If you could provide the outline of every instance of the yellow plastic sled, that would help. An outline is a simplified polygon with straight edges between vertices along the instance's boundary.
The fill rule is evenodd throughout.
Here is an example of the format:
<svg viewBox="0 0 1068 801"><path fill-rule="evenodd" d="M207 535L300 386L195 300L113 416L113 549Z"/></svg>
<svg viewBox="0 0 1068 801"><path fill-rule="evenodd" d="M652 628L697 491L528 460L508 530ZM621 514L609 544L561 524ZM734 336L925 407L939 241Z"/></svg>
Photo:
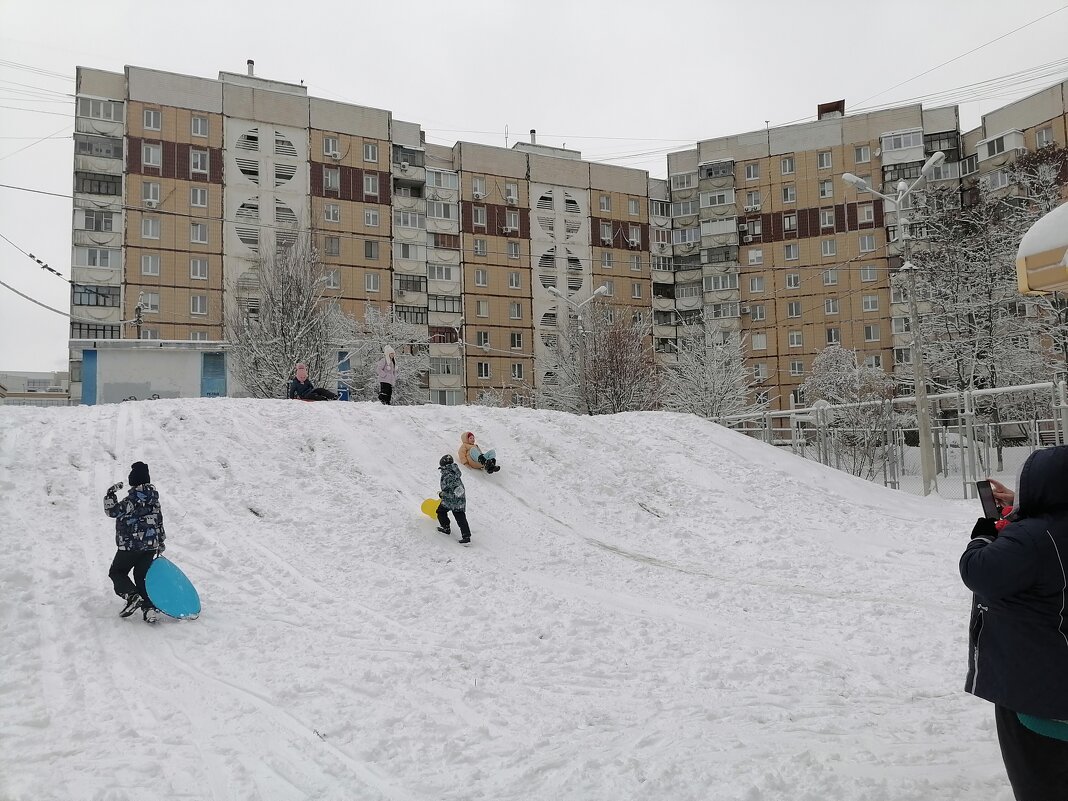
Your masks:
<svg viewBox="0 0 1068 801"><path fill-rule="evenodd" d="M430 518L437 519L436 516L437 510L440 504L440 499L436 498L431 498L423 501L421 505L421 511Z"/></svg>

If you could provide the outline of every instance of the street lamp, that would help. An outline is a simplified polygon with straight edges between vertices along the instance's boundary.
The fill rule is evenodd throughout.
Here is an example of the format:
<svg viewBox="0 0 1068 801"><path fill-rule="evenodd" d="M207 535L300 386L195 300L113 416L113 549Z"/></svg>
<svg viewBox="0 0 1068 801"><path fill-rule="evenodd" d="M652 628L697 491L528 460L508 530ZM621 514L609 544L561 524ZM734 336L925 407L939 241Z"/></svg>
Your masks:
<svg viewBox="0 0 1068 801"><path fill-rule="evenodd" d="M547 291L556 298L562 300L575 310L579 325L579 337L578 341L579 359L579 370L580 390L583 401L586 405L588 414L592 415L592 410L588 400L586 387L585 352L585 321L583 315L583 309L596 298L607 295L609 291L607 285L601 285L584 301L577 303L562 293L554 286L547 287Z"/></svg>
<svg viewBox="0 0 1068 801"><path fill-rule="evenodd" d="M913 336L912 348L915 392L923 490L924 495L929 495L935 482L935 471L932 432L929 405L927 397L926 376L916 291L916 271L909 259L911 250L911 239L903 213L904 201L921 181L925 179L945 161L945 153L938 151L931 155L921 168L920 175L911 185L903 179L897 183L895 197L890 197L875 190L864 180L851 173L843 173L842 180L862 191L867 191L894 205L899 233L903 246L904 260L901 269L909 271L909 300L910 320Z"/></svg>

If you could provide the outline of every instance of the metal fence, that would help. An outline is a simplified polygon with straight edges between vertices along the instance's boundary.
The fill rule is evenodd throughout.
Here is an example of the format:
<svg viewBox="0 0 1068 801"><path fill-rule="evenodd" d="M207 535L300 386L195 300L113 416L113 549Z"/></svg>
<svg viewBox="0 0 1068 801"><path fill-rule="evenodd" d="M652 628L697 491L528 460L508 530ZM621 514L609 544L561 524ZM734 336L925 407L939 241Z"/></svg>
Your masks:
<svg viewBox="0 0 1068 801"><path fill-rule="evenodd" d="M809 407L727 416L717 422L801 456L887 486L919 494L924 492L921 451L925 444L934 459L930 490L945 498L975 498L975 481L990 476L1015 487L1016 475L1027 456L1037 448L1068 443L1068 390L1064 381L1010 387L928 395L932 433L929 443L921 443L914 396L862 403L833 405L822 401Z"/></svg>

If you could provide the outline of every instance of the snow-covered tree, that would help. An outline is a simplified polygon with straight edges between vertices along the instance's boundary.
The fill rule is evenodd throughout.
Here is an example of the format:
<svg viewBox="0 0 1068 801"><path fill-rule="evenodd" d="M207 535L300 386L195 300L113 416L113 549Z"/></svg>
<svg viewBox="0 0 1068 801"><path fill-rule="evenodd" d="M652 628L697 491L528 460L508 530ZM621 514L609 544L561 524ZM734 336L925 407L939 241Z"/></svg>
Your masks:
<svg viewBox="0 0 1068 801"><path fill-rule="evenodd" d="M347 368L341 377L356 399L372 399L377 397L379 385L374 366L382 358L385 346L394 347L399 374L391 402L394 406L427 403L428 396L424 380L429 371L429 333L427 327L397 319L391 314L369 305L361 322L348 317L339 337L340 344L336 350L347 351Z"/></svg>
<svg viewBox="0 0 1068 801"><path fill-rule="evenodd" d="M318 253L305 236L290 244L260 255L251 273L255 276L255 287L246 279L243 298L233 297L228 302L225 314L235 376L251 395L259 398L284 397L287 382L293 374L294 365L300 361L307 364L310 377L316 386L331 386L337 381L336 342L343 318L335 306L325 299L326 277Z"/></svg>
<svg viewBox="0 0 1068 801"><path fill-rule="evenodd" d="M759 411L765 404L754 405L749 402L756 384L752 370L746 367L743 354L743 339L735 334L726 342L713 342L704 323L693 323L684 327L677 338L678 346L676 362L665 367L664 406L669 410L694 414L705 418L712 419L748 411Z"/></svg>

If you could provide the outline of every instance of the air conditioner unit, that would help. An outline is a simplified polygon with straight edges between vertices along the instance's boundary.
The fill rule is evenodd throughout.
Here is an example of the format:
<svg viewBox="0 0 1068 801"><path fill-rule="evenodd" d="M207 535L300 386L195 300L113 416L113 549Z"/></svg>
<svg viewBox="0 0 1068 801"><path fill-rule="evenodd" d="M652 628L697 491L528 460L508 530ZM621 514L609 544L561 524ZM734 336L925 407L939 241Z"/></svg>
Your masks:
<svg viewBox="0 0 1068 801"><path fill-rule="evenodd" d="M667 249L667 245L668 244L660 242L662 243L657 243L657 247L659 251L663 251Z"/></svg>
<svg viewBox="0 0 1068 801"><path fill-rule="evenodd" d="M750 313L750 307L748 306L740 306L739 309L739 313L742 314L746 314Z"/></svg>
<svg viewBox="0 0 1068 801"><path fill-rule="evenodd" d="M602 237L601 240L602 244L607 246L612 244L612 239L608 237Z"/></svg>
<svg viewBox="0 0 1068 801"><path fill-rule="evenodd" d="M636 239L627 240L631 248L636 248L640 247L640 240Z"/></svg>
<svg viewBox="0 0 1068 801"><path fill-rule="evenodd" d="M485 193L476 191L472 193L472 195L474 199L484 199L485 197Z"/></svg>
<svg viewBox="0 0 1068 801"><path fill-rule="evenodd" d="M753 240L753 236L749 235L745 235L742 239L744 243L751 243Z"/></svg>
<svg viewBox="0 0 1068 801"><path fill-rule="evenodd" d="M748 232L748 225L744 223L738 225L738 230L740 233L744 233Z"/></svg>
<svg viewBox="0 0 1068 801"><path fill-rule="evenodd" d="M400 169L403 171L407 171L409 167L409 162L405 161L401 161L400 164Z"/></svg>
<svg viewBox="0 0 1068 801"><path fill-rule="evenodd" d="M512 195L505 196L506 204L511 205L517 205L517 198Z"/></svg>
<svg viewBox="0 0 1068 801"><path fill-rule="evenodd" d="M744 206L744 211L748 213L760 212L761 208L761 204L754 204L752 205L748 205Z"/></svg>
<svg viewBox="0 0 1068 801"><path fill-rule="evenodd" d="M330 158L336 160L340 160L341 154L337 151L331 151L326 155Z"/></svg>
<svg viewBox="0 0 1068 801"><path fill-rule="evenodd" d="M159 200L146 199L144 202L145 207L153 209L157 208L159 204Z"/></svg>
<svg viewBox="0 0 1068 801"><path fill-rule="evenodd" d="M514 233L518 230L514 228L505 226L507 227L502 227L502 233L509 234Z"/></svg>

